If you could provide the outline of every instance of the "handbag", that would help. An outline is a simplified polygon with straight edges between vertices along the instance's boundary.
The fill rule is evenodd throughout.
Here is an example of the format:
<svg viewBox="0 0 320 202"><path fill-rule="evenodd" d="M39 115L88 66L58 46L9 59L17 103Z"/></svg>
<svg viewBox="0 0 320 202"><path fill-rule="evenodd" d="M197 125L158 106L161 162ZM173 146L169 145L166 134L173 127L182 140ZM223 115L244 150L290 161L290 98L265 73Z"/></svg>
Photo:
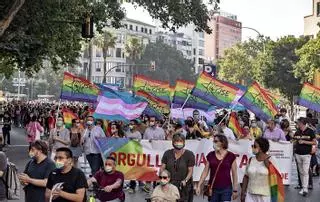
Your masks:
<svg viewBox="0 0 320 202"><path fill-rule="evenodd" d="M209 187L208 183L207 185L205 185L204 189L204 193L203 195L208 197L208 201L209 199L210 201L213 194L213 186L219 170L221 165L223 162L225 158L228 154L230 152L227 152L227 153L223 158L218 165L217 169L216 170L215 174L211 183Z"/></svg>

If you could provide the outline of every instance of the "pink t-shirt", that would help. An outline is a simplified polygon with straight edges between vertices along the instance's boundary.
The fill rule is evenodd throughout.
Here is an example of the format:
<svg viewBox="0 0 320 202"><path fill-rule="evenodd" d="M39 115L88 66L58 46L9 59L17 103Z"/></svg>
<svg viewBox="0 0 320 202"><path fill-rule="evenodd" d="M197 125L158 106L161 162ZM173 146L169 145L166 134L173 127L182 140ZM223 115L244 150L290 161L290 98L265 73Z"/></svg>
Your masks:
<svg viewBox="0 0 320 202"><path fill-rule="evenodd" d="M230 172L232 167L233 162L235 161L236 157L232 152L228 152L220 167L218 172L214 183L213 188L225 189L226 188L232 187L232 184ZM215 154L215 151L211 151L206 157L210 167L210 174L209 185L211 185L213 179L217 168L220 162L217 158Z"/></svg>

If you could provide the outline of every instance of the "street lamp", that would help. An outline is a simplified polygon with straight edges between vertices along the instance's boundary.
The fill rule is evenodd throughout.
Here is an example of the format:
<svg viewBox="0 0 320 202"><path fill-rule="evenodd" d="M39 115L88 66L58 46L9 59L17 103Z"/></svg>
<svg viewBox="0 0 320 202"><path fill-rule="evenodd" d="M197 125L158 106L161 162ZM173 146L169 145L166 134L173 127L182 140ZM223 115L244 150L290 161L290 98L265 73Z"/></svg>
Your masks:
<svg viewBox="0 0 320 202"><path fill-rule="evenodd" d="M258 37L262 38L263 36L259 31L253 28L249 27L242 27L242 29L248 29L253 31L257 33L258 35ZM265 55L265 43L263 40L263 52Z"/></svg>

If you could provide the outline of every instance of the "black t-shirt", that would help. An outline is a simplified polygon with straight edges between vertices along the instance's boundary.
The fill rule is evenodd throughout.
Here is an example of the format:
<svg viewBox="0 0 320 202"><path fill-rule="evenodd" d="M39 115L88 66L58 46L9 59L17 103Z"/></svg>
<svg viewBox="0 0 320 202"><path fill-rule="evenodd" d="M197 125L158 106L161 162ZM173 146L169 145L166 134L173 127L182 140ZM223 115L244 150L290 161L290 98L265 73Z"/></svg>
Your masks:
<svg viewBox="0 0 320 202"><path fill-rule="evenodd" d="M193 167L195 164L195 158L194 153L188 150L185 150L184 154L178 159L175 158L174 150L172 148L171 150L167 150L164 154L162 158L162 163L167 165L165 169L169 171L171 174L171 183L177 186L179 186L182 180L183 182L187 176L189 167ZM188 182L188 183L192 183L192 179L191 178Z"/></svg>
<svg viewBox="0 0 320 202"><path fill-rule="evenodd" d="M88 188L87 182L86 178L84 174L80 169L76 168L72 168L68 173L61 173L60 171L54 170L54 171L50 173L46 187L51 190L55 184L63 182L63 188L62 190L68 193L76 193L76 190L83 188ZM69 200L64 199L60 197L52 201L55 202L69 202ZM86 199L82 200L85 201L85 200Z"/></svg>
<svg viewBox="0 0 320 202"><path fill-rule="evenodd" d="M24 173L26 173L30 178L37 179L46 179L48 178L50 173L55 169L55 165L53 161L51 159L47 158L38 164L35 159L31 160L26 166ZM46 188L44 187L40 187L30 184L24 188L25 192L25 201L28 202L41 202L45 201L45 192Z"/></svg>
<svg viewBox="0 0 320 202"><path fill-rule="evenodd" d="M299 144L299 140L310 141L311 141L315 139L315 135L313 130L309 128L307 128L303 131L299 130L297 130L294 136L294 140L296 140L295 149L295 153L299 155L305 155L310 154L312 149L312 145L303 144Z"/></svg>

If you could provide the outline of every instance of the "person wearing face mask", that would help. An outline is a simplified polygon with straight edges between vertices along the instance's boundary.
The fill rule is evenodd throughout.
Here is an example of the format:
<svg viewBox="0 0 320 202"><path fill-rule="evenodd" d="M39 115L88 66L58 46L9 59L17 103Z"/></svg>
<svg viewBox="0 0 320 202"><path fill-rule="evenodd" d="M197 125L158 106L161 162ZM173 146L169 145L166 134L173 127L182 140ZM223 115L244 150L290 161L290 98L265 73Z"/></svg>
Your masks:
<svg viewBox="0 0 320 202"><path fill-rule="evenodd" d="M29 155L31 159L27 164L23 173L19 174L18 177L21 183L26 186L24 187L25 195L25 202L40 202L45 201L45 193L47 180L50 174L55 168L55 164L51 159L47 157L48 153L48 147L46 142L38 140L31 144L29 151Z"/></svg>
<svg viewBox="0 0 320 202"><path fill-rule="evenodd" d="M52 202L81 202L85 201L85 192L88 187L86 178L83 172L79 169L73 167L73 159L72 152L69 148L61 147L56 150L55 163L56 169L52 171L49 175L46 186L45 201L49 201L52 196ZM62 182L62 186L54 186Z"/></svg>
<svg viewBox="0 0 320 202"><path fill-rule="evenodd" d="M129 124L129 129L126 133L126 136L127 138L139 141L143 138L142 137L141 133L137 130L137 126L138 122L137 120L131 120ZM129 191L127 191L131 194L135 193L137 184L135 180L131 180L130 183L129 187ZM140 185L142 185L142 182L139 182Z"/></svg>
<svg viewBox="0 0 320 202"><path fill-rule="evenodd" d="M51 159L54 159L56 150L57 149L61 147L69 147L70 143L70 134L69 130L64 127L64 122L62 117L58 117L57 119L56 126L57 127L52 130L51 130L49 138L49 145L51 152Z"/></svg>
<svg viewBox="0 0 320 202"><path fill-rule="evenodd" d="M122 172L116 171L116 162L115 158L111 157L107 157L106 161L105 162L104 170L101 170L96 173L93 177L88 180L88 184L90 187L93 183L97 183L103 190L98 192L97 195L97 199L98 199L102 202L121 202L125 200L125 195L123 191L124 176Z"/></svg>
<svg viewBox="0 0 320 202"><path fill-rule="evenodd" d="M260 128L258 126L256 120L252 120L251 122L250 133L253 138L256 139L262 136L262 132Z"/></svg>
<svg viewBox="0 0 320 202"><path fill-rule="evenodd" d="M144 134L143 139L150 140L165 140L165 130L164 132L163 128L157 126L156 119L156 117L150 117L149 127L146 130Z"/></svg>
<svg viewBox="0 0 320 202"><path fill-rule="evenodd" d="M124 137L124 133L122 129L121 128L120 124L119 124L115 122L114 121L111 125L111 137L122 138Z"/></svg>
<svg viewBox="0 0 320 202"><path fill-rule="evenodd" d="M43 128L37 120L37 118L36 116L32 116L31 120L32 121L28 123L26 127L27 139L27 143L28 141L29 145L36 140L40 139L40 133L44 132L44 130Z"/></svg>
<svg viewBox="0 0 320 202"><path fill-rule="evenodd" d="M276 141L281 141L279 140L286 141L286 138L284 132L278 127L275 125L277 124L275 120L269 120L268 122L268 126L264 133L263 137L269 140Z"/></svg>
<svg viewBox="0 0 320 202"><path fill-rule="evenodd" d="M195 164L195 157L192 151L185 149L185 137L181 134L174 134L172 141L173 149L167 150L164 154L162 158L162 164L160 170L160 174L164 170L168 170L171 174L171 178L170 182L178 188L181 196L181 201L189 202L193 202L193 181L192 177L193 173L193 168Z"/></svg>
<svg viewBox="0 0 320 202"><path fill-rule="evenodd" d="M93 176L103 165L101 154L96 144L95 143L95 138L104 137L105 137L105 134L102 128L94 125L94 119L92 116L88 116L86 120L86 128L84 131L82 142L84 148L84 152L89 163L91 170Z"/></svg>
<svg viewBox="0 0 320 202"><path fill-rule="evenodd" d="M159 180L160 185L157 186L154 190L151 196L151 202L176 202L179 198L180 200L180 196L178 188L170 183L171 177L170 172L166 170L164 170L160 173L159 177L160 181Z"/></svg>
<svg viewBox="0 0 320 202"><path fill-rule="evenodd" d="M241 194L241 202L271 202L271 197L269 179L269 173L268 168L271 163L274 165L273 160L267 153L269 150L270 145L268 140L264 138L257 138L252 146L252 151L254 156L250 159L245 171L245 175L243 179L242 189ZM279 187L284 185L278 184Z"/></svg>
<svg viewBox="0 0 320 202"><path fill-rule="evenodd" d="M80 126L80 120L76 119L73 119L72 122L72 126L70 129L70 150L72 151L73 155L73 163L74 167L77 167L78 163L78 160L82 153L81 142L83 130Z"/></svg>
<svg viewBox="0 0 320 202"><path fill-rule="evenodd" d="M204 129L204 131L208 131L209 129L209 128L206 122L200 117L200 113L199 110L194 110L193 113L193 119L195 124L198 124L198 127L200 127Z"/></svg>
<svg viewBox="0 0 320 202"><path fill-rule="evenodd" d="M201 189L203 183L206 179L210 172L209 184L208 184L211 189L214 190L210 200L210 202L221 202L235 200L238 196L238 178L237 171L236 156L232 152L228 151L228 139L223 135L216 135L214 138L213 145L214 151L211 152L206 156L207 162L204 169L202 173L198 184L196 190L197 195L200 195Z"/></svg>

